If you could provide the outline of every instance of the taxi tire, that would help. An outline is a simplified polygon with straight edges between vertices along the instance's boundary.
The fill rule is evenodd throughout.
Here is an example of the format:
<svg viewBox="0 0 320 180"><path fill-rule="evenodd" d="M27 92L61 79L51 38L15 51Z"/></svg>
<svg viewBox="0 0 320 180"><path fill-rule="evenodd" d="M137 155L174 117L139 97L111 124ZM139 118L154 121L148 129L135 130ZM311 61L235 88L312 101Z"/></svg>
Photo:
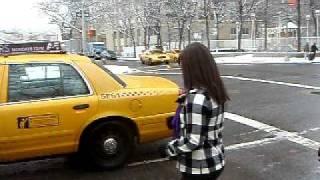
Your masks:
<svg viewBox="0 0 320 180"><path fill-rule="evenodd" d="M141 63L144 64L146 63L144 61L141 57L140 59Z"/></svg>
<svg viewBox="0 0 320 180"><path fill-rule="evenodd" d="M108 170L118 168L123 166L126 162L132 153L134 149L134 137L132 133L129 128L120 122L113 121L111 122L103 123L94 128L88 135L85 140L81 155L85 157L85 161L89 163L102 170ZM117 140L119 147L118 152L114 155L109 155L105 152L103 147L105 139L112 138Z"/></svg>
<svg viewBox="0 0 320 180"><path fill-rule="evenodd" d="M152 60L153 59L148 59L146 64L151 66L152 64L153 66Z"/></svg>

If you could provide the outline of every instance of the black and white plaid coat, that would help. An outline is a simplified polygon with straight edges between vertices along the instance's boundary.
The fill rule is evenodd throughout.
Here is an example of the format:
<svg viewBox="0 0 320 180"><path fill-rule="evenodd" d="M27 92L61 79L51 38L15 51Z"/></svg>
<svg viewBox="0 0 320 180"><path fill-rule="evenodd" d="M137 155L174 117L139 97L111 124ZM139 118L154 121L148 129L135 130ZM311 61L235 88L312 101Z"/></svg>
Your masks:
<svg viewBox="0 0 320 180"><path fill-rule="evenodd" d="M190 174L207 174L212 173L223 168L225 164L224 147L222 137L223 124L224 120L222 107L217 105L213 99L209 97L205 91L200 89L194 89L189 91L186 96L184 101L180 115L181 122L180 123L180 138L169 142L168 147L171 156L177 156L177 167L180 172L184 172Z"/></svg>

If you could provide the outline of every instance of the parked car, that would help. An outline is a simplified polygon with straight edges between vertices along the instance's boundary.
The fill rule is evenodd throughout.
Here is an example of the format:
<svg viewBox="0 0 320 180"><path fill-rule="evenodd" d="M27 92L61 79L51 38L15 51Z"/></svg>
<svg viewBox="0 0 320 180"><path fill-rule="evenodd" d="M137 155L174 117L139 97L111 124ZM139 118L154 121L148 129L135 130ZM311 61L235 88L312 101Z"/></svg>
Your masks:
<svg viewBox="0 0 320 180"><path fill-rule="evenodd" d="M168 122L175 112L176 106L175 100L178 96L179 89L176 84L164 78L147 76L142 77L125 75L115 75L104 67L96 64L86 57L73 54L66 54L60 51L36 52L22 52L12 55L10 49L28 49L39 46L34 45L22 44L21 48L17 45L9 45L4 48L0 48L0 142L0 163L6 163L59 155L75 155L83 162L100 168L107 169L123 166L133 152L136 144L151 142L170 137L172 132L167 126Z"/></svg>
<svg viewBox="0 0 320 180"><path fill-rule="evenodd" d="M102 58L102 53L106 50L104 42L89 42L87 45L87 53L86 55L91 58L97 59L97 60Z"/></svg>
<svg viewBox="0 0 320 180"><path fill-rule="evenodd" d="M117 56L115 52L110 50L107 50L107 54L105 58L109 60L117 60Z"/></svg>
<svg viewBox="0 0 320 180"><path fill-rule="evenodd" d="M170 56L162 51L163 50L157 49L153 49L155 50L148 50L144 52L140 55L140 60L142 64L145 64L150 65L164 63L169 64L171 60Z"/></svg>

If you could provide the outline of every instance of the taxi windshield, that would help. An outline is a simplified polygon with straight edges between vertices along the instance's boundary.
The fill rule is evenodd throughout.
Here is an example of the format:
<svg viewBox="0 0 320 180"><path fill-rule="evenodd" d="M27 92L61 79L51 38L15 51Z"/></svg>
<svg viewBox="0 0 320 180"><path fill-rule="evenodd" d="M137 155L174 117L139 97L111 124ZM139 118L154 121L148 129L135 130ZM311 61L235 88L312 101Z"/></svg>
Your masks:
<svg viewBox="0 0 320 180"><path fill-rule="evenodd" d="M158 50L151 50L150 53L153 54L162 54L163 52L164 51L160 50L156 49Z"/></svg>

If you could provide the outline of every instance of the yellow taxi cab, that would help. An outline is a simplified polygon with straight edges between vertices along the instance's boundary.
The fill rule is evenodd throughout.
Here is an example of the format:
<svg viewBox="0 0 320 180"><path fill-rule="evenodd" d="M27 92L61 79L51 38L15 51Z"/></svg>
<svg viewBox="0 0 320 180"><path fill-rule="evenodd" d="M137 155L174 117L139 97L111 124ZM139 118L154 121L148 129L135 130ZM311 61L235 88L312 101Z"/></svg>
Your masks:
<svg viewBox="0 0 320 180"><path fill-rule="evenodd" d="M165 53L160 49L155 49L151 50L148 50L143 52L140 56L140 60L142 64L145 64L150 65L164 63L169 64L171 60L170 56Z"/></svg>
<svg viewBox="0 0 320 180"><path fill-rule="evenodd" d="M172 49L167 51L166 50L166 54L168 54L170 58L171 58L173 62L177 63L178 61L179 56L181 52L181 50L179 49Z"/></svg>
<svg viewBox="0 0 320 180"><path fill-rule="evenodd" d="M38 43L27 43L20 46L0 45L0 163L7 163L51 156L60 155L77 154L83 161L104 169L114 168L124 165L131 154L136 144L150 142L169 137L171 132L167 125L169 118L173 116L176 106L175 101L179 93L178 86L174 83L161 77L136 76L124 75L118 76L103 67L96 64L84 56L68 54L56 51L44 52L49 46ZM42 52L29 52L33 50Z"/></svg>

